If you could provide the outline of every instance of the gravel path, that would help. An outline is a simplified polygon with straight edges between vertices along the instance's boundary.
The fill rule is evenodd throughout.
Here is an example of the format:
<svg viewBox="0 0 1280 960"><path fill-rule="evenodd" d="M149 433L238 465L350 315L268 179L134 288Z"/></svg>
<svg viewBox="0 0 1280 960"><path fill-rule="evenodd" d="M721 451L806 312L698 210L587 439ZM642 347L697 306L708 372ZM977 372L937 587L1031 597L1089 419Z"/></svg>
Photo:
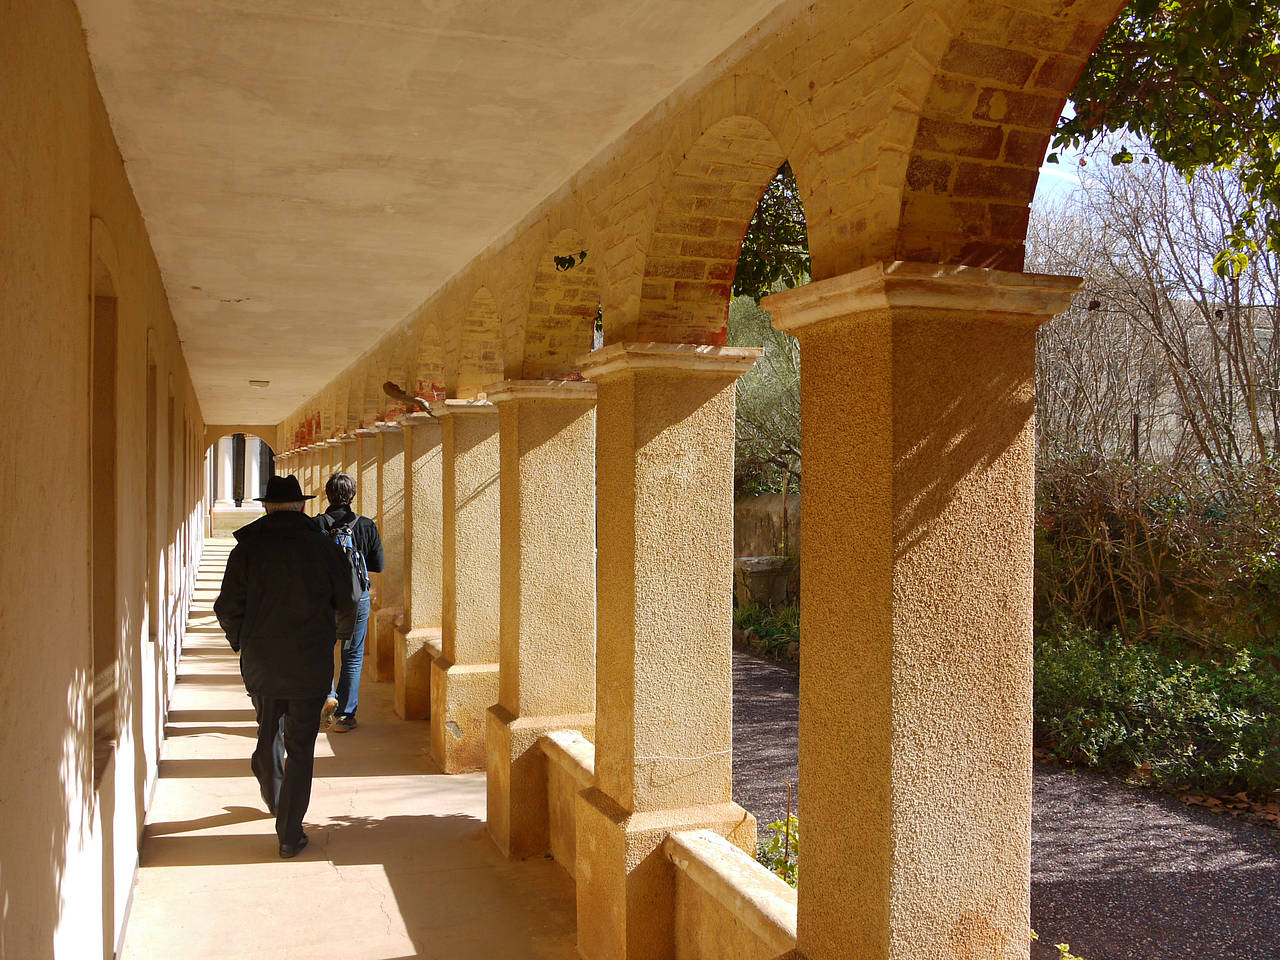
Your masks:
<svg viewBox="0 0 1280 960"><path fill-rule="evenodd" d="M1054 942L1070 942L1072 951L1087 960L1280 960L1280 834L1185 805L1173 799L1086 773L1035 765L1032 864L1032 914L1041 941L1033 948L1032 960L1058 960ZM782 817L786 806L786 782L796 783L798 720L797 677L784 667L736 650L734 656L734 797L764 825Z"/></svg>

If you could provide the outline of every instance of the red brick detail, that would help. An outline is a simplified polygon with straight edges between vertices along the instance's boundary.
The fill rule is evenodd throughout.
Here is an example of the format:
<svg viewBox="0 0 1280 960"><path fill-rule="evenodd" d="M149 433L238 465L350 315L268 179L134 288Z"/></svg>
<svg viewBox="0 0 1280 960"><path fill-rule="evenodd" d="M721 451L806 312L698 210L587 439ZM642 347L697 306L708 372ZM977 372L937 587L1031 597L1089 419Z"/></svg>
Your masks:
<svg viewBox="0 0 1280 960"><path fill-rule="evenodd" d="M1038 63L1038 57L1022 51L963 40L958 40L953 43L942 61L941 66L944 71L990 80L1017 87L1023 86L1030 78Z"/></svg>
<svg viewBox="0 0 1280 960"><path fill-rule="evenodd" d="M999 155L1004 134L999 127L929 118L921 118L917 129L916 146L919 150L980 159L996 159Z"/></svg>
<svg viewBox="0 0 1280 960"><path fill-rule="evenodd" d="M974 113L975 119L992 121L1042 129L1054 125L1059 118L1063 102L1062 98L987 88L981 92Z"/></svg>
<svg viewBox="0 0 1280 960"><path fill-rule="evenodd" d="M1038 170L1013 167L962 163L958 169L953 195L959 198L984 198L1025 202L1033 195L1038 175Z"/></svg>

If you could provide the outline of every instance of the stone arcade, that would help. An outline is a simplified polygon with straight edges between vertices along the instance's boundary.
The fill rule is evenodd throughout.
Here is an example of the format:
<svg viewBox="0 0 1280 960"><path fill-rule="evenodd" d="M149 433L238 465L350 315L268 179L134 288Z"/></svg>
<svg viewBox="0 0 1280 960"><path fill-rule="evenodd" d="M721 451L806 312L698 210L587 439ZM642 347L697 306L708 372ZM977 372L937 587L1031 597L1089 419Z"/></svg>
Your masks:
<svg viewBox="0 0 1280 960"><path fill-rule="evenodd" d="M551 851L574 879L577 949L587 960L1026 958L1029 915L1033 331L1067 303L1076 281L1022 273L1024 230L1048 132L1119 0L805 0L555 4L386 0L191 0L9 0L0 6L0 364L10 419L0 456L14 510L3 576L5 784L0 790L0 955L21 959L111 957L123 934L190 604L217 584L197 577L212 492L206 449L234 433L259 437L312 494L339 467L359 478L358 509L381 523L389 560L376 585L367 666L445 773L485 770L490 842L514 861ZM724 346L728 296L742 235L765 185L784 159L794 168L808 219L815 282L766 301L776 325L801 341L805 432L801 812L807 845L799 895L750 861L757 825L731 798L730 613L734 383L755 354ZM429 414L391 400L385 381L431 401Z"/></svg>

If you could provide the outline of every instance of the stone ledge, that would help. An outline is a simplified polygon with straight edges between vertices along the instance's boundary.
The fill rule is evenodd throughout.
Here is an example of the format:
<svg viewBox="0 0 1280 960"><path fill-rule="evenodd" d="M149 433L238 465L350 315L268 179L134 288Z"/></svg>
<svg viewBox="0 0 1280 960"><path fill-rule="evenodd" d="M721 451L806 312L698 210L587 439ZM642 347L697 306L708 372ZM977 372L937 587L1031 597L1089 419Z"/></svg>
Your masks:
<svg viewBox="0 0 1280 960"><path fill-rule="evenodd" d="M433 401L430 405L430 413L438 418L454 415L479 414L492 414L496 412L494 405L486 399L477 398L468 400L454 399L447 399L443 401Z"/></svg>
<svg viewBox="0 0 1280 960"><path fill-rule="evenodd" d="M764 298L760 305L773 316L773 326L788 333L822 321L879 310L922 309L962 313L992 314L1001 319L1026 318L1045 320L1067 308L1074 293L1084 281L1076 277L1029 274L975 267L899 261L873 264L858 271L818 281Z"/></svg>
<svg viewBox="0 0 1280 960"><path fill-rule="evenodd" d="M746 347L722 347L683 343L639 342L610 344L579 359L579 364L585 377L596 381L626 372L674 370L694 375L740 376L750 370L763 353L762 348Z"/></svg>
<svg viewBox="0 0 1280 960"><path fill-rule="evenodd" d="M520 400L541 400L539 399L590 402L595 400L597 392L596 384L590 381L572 380L505 380L490 385L485 388L487 398L490 403L499 403Z"/></svg>
<svg viewBox="0 0 1280 960"><path fill-rule="evenodd" d="M582 790L594 785L595 776L594 746L580 731L571 729L562 729L546 732L539 738L539 745L550 761L567 771L579 785Z"/></svg>
<svg viewBox="0 0 1280 960"><path fill-rule="evenodd" d="M670 833L663 844L664 855L694 884L759 937L771 956L794 950L796 946L797 891L716 832L704 829Z"/></svg>

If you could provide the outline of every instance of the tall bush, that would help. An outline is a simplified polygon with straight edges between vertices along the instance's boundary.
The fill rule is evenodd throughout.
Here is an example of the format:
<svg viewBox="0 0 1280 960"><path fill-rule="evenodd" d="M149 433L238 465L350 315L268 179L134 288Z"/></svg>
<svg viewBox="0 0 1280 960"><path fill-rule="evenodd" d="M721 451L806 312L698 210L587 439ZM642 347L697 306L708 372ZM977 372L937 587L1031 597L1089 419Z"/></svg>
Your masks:
<svg viewBox="0 0 1280 960"><path fill-rule="evenodd" d="M1190 466L1143 464L1082 454L1041 462L1038 468L1035 577L1037 618L1041 625L1060 618L1104 633L1115 630L1124 638L1180 647L1186 643L1208 655L1220 655L1243 645L1267 645L1280 635L1280 470L1266 463L1210 472Z"/></svg>

